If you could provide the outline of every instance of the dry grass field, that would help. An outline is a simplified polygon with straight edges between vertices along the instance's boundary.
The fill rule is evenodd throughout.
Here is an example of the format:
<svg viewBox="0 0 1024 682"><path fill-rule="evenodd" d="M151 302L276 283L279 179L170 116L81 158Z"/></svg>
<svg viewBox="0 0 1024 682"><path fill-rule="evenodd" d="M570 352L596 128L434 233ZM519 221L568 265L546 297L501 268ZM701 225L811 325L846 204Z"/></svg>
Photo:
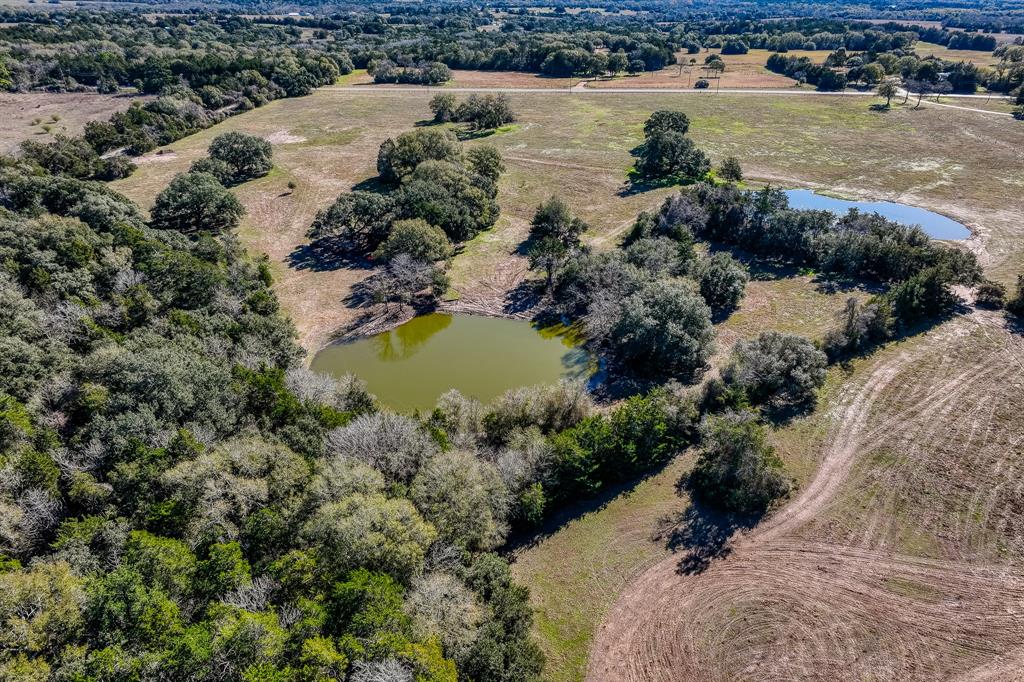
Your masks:
<svg viewBox="0 0 1024 682"><path fill-rule="evenodd" d="M538 632L553 680L583 680L590 656L590 679L829 679L846 674L863 679L945 679L1002 653L1021 638L1024 584L1017 579L1021 532L1016 468L1021 424L1012 407L1020 404L1021 339L991 314L974 313L832 371L818 411L774 430L772 440L802 488L792 505L699 576L680 576L665 539L689 506L674 486L693 460L687 454L664 471L598 506L568 517L545 538L517 552L516 575L533 590ZM529 273L517 251L536 205L556 191L590 224L586 239L597 248L612 248L640 210L655 208L672 190L635 191L625 180L644 120L656 108L679 108L689 113L694 139L717 160L736 154L751 180L825 189L842 195L902 201L945 213L969 225L988 275L1009 284L1024 267L1019 195L1024 187L1024 127L1008 118L937 107L897 107L886 113L870 111L868 97L636 94L550 92L510 94L520 121L498 133L466 144L493 144L502 151L508 168L498 189L502 215L496 227L467 244L452 263L453 309L500 315L509 291ZM306 349L315 350L358 317L344 302L349 287L368 272L356 267L323 270L304 256L304 233L315 213L339 193L374 175L379 142L428 118L429 91L356 91L340 85L248 112L145 158L137 173L115 185L145 207L176 173L201 157L213 136L232 129L264 136L274 144L275 170L235 190L249 212L238 234L250 250L271 256L282 306L295 321ZM721 347L770 327L819 338L849 292L831 292L810 276L757 274L739 311L718 327Z"/></svg>
<svg viewBox="0 0 1024 682"><path fill-rule="evenodd" d="M994 57L992 52L986 52L970 50L954 50L942 45L922 41L914 44L914 51L921 57L935 56L945 60L956 62L965 61L980 66L990 66L999 62L998 58Z"/></svg>
<svg viewBox="0 0 1024 682"><path fill-rule="evenodd" d="M128 108L136 96L119 96L90 93L0 93L0 113L3 117L3 124L0 128L0 153L9 154L15 152L22 141L31 139L43 142L52 141L55 134L74 135L81 133L85 123L91 120L106 120L111 114Z"/></svg>
<svg viewBox="0 0 1024 682"><path fill-rule="evenodd" d="M685 550L645 571L625 589L599 629L586 675L590 680L885 679L916 680L976 679L999 680L1019 679L1024 643L1024 521L1019 470L1024 452L1018 406L1024 395L1024 339L997 314L975 312L856 363L841 390L831 392L813 417L815 437L796 439L820 454L815 475L786 507L734 542L727 553L694 570ZM789 426L776 434L784 442Z"/></svg>

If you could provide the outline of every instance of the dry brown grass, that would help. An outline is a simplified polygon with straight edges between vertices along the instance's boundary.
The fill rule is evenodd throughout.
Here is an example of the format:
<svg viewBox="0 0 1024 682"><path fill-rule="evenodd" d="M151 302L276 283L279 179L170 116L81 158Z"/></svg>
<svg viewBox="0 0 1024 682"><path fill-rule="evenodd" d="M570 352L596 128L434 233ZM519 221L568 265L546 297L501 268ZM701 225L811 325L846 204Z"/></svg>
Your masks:
<svg viewBox="0 0 1024 682"><path fill-rule="evenodd" d="M1019 472L1023 453L1017 407L1024 396L1024 344L1018 332L1007 328L1001 315L976 312L853 364L851 377L808 421L775 434L785 450L787 432L796 427L801 450L822 453L817 472L790 504L733 545L731 552L697 573L679 572L690 564L687 554L662 561L629 585L598 632L588 678L604 681L779 679L836 680L1018 679L1024 636L1024 513Z"/></svg>
<svg viewBox="0 0 1024 682"><path fill-rule="evenodd" d="M507 131L467 144L493 144L504 153L508 169L499 186L502 216L495 228L469 243L451 266L453 285L465 310L500 309L505 292L526 274L525 261L516 253L536 204L554 193L561 194L592 227L586 238L601 249L613 246L641 210L655 208L672 189L632 192L626 183L631 148L641 140L643 120L656 108L681 108L691 116L693 137L717 160L731 154L739 157L749 177L791 185L810 185L849 195L903 201L946 213L974 228L990 274L1009 283L1022 267L1023 238L1015 205L1024 180L1021 161L1024 128L995 117L948 109L898 107L885 114L870 112L864 98L707 95L512 93L519 122ZM171 178L202 156L215 134L237 129L275 140L275 171L268 177L236 189L249 211L240 233L249 248L272 256L284 310L295 319L304 346L313 350L355 319L356 313L343 303L350 285L366 273L358 269L323 271L293 267L287 257L305 242L304 233L317 210L328 205L337 194L374 175L376 149L386 137L410 129L429 116L427 105L432 92L357 92L341 87L323 89L308 97L278 101L169 146L172 155L148 155L133 176L114 185L146 207ZM749 301L736 318L738 331L749 332L770 322L816 334L844 295L820 293L812 281L752 285ZM299 182L295 193L286 192L289 178Z"/></svg>
<svg viewBox="0 0 1024 682"><path fill-rule="evenodd" d="M73 135L80 134L86 122L97 119L106 120L111 114L128 108L135 97L107 95L91 93L0 93L0 114L4 123L0 128L0 153L9 154L15 152L22 141L29 139L46 142L52 141L55 134ZM43 129L43 124L52 127L49 132ZM58 121L51 120L54 115L60 116Z"/></svg>

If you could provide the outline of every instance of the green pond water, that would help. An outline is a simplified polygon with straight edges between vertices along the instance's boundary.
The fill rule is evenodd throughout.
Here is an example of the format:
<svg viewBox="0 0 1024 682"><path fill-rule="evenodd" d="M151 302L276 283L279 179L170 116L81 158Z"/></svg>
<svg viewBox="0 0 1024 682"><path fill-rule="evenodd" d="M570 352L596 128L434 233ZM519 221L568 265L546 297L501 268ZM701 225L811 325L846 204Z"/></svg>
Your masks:
<svg viewBox="0 0 1024 682"><path fill-rule="evenodd" d="M431 410L440 395L453 387L486 403L510 388L557 382L560 378L588 377L595 369L592 358L577 345L573 335L563 327L538 328L529 322L477 316L434 313L417 317L393 330L358 340L333 344L318 352L310 365L314 371L339 376L352 373L366 381L369 389L385 405L398 411Z"/></svg>

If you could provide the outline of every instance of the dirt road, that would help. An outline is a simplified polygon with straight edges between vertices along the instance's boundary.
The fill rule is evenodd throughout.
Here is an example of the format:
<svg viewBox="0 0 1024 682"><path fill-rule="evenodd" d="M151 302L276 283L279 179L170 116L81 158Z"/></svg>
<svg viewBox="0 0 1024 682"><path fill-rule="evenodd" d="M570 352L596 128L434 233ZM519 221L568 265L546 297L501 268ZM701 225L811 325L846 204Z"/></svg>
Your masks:
<svg viewBox="0 0 1024 682"><path fill-rule="evenodd" d="M673 556L641 575L620 597L594 639L587 679L596 682L771 680L942 680L1024 680L1024 571L1013 563L912 556L885 549L873 527L885 523L884 514L868 514L855 543L830 541L829 525L846 518L851 472L868 453L879 452L898 431L913 434L912 440L942 439L955 432L968 433L979 453L975 467L984 467L981 438L993 439L992 422L982 423L974 409L1000 399L1014 401L1023 395L1020 362L1024 342L998 326L992 313L977 313L948 323L936 337L874 365L866 379L839 400L829 442L816 475L793 502L746 535L736 539L729 555L712 561L705 571L687 574L685 557ZM913 373L928 354L942 352L943 345L979 330L994 341L974 362L921 378ZM1005 478L1020 457L1019 436L1007 445L999 444L997 471ZM988 516L999 513L982 503L993 491L978 480L949 481L958 487L977 485L978 502ZM893 394L899 394L899 409L890 409ZM898 480L885 480L880 485L898 488ZM929 462L908 462L909 467L927 467ZM1015 479L1004 484L1019 487Z"/></svg>

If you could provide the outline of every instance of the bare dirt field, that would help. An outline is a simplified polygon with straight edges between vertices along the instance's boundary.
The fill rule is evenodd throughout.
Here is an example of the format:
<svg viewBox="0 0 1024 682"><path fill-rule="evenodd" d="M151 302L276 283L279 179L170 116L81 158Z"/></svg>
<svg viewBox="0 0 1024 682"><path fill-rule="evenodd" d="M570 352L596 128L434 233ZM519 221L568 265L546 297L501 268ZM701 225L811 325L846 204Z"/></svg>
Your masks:
<svg viewBox="0 0 1024 682"><path fill-rule="evenodd" d="M716 556L697 558L685 549L648 570L626 588L598 631L586 677L592 680L722 680L759 679L854 680L1018 679L1024 660L1024 543L1019 470L1023 453L1018 407L1024 393L1024 338L997 314L976 312L864 360L840 392L818 410L830 426L820 444L821 459L815 475L790 504ZM700 526L700 519L688 516L677 531L685 537Z"/></svg>
<svg viewBox="0 0 1024 682"><path fill-rule="evenodd" d="M9 154L15 152L23 140L31 139L43 142L52 141L55 134L74 135L81 133L86 122L96 119L105 120L114 113L128 108L137 97L122 95L103 95L92 93L0 93L0 114L4 123L0 128L0 153Z"/></svg>

